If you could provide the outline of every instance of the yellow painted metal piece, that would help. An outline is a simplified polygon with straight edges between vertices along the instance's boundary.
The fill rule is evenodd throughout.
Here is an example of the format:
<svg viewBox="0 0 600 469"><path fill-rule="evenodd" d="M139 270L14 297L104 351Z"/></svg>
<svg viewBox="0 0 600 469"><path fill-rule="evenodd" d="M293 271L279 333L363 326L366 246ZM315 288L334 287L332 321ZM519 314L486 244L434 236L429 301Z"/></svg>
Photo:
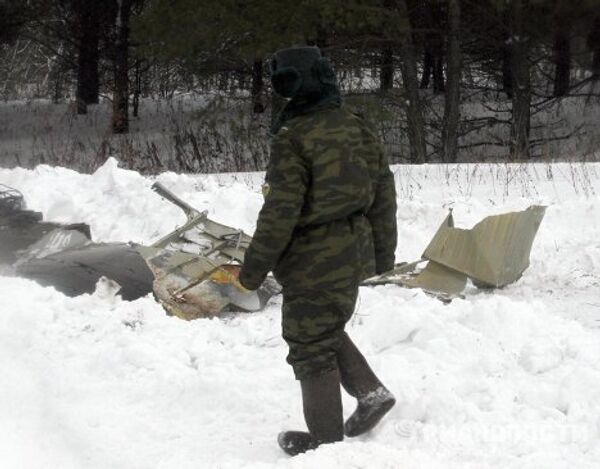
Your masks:
<svg viewBox="0 0 600 469"><path fill-rule="evenodd" d="M455 228L451 213L447 218L423 253L422 257L463 273L482 286L495 287L502 287L517 280L529 265L529 257L534 239L545 213L545 206L532 206L525 210L487 217L469 230Z"/></svg>
<svg viewBox="0 0 600 469"><path fill-rule="evenodd" d="M432 293L437 293L441 292L453 297L458 296L465 288L467 281L467 276L464 274L433 261L429 261L424 269L417 276L408 276L403 279L403 284L409 287L415 288L419 288Z"/></svg>
<svg viewBox="0 0 600 469"><path fill-rule="evenodd" d="M470 229L455 228L452 211L444 220L424 252L421 261L397 266L394 270L365 281L364 285L373 285L393 283L413 288L420 288L445 300L460 296L469 277L477 287L488 288L502 287L518 280L529 265L529 258L533 242L545 213L545 206L532 206L523 211L513 212L487 217ZM417 265L428 260L426 267L421 272L416 272Z"/></svg>

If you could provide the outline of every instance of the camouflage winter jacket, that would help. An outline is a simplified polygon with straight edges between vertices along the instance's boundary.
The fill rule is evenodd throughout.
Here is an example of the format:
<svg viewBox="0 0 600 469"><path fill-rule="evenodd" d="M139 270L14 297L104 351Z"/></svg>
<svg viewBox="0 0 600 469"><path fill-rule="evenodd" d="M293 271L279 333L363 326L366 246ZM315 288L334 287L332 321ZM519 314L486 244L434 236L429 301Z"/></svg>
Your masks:
<svg viewBox="0 0 600 469"><path fill-rule="evenodd" d="M273 138L270 159L263 190L265 201L259 216L252 242L246 252L239 280L246 288L257 289L270 271L274 272L275 277L286 289L303 291L355 287L364 278L389 270L393 267L397 238L396 215L396 199L393 176L377 136L364 120L343 107L327 105L312 112L289 119Z"/></svg>

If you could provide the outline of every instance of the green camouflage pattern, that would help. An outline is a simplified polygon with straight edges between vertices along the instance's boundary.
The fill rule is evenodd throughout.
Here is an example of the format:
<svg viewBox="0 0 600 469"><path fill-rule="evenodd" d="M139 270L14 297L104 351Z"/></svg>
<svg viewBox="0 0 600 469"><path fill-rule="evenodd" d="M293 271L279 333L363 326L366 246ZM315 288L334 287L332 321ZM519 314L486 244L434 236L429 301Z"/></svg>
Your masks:
<svg viewBox="0 0 600 469"><path fill-rule="evenodd" d="M363 119L343 107L327 105L310 113L289 119L272 139L271 156L265 179L265 201L259 216L255 233L246 253L240 280L244 286L250 289L258 288L271 270L285 290L305 291L346 289L356 287L364 278L393 269L395 248L397 240L396 219L396 199L393 176L376 133Z"/></svg>
<svg viewBox="0 0 600 469"><path fill-rule="evenodd" d="M357 288L321 291L313 294L293 293L284 290L283 296L282 319L282 335L289 347L288 362L293 368L296 379L302 380L337 368L337 353L344 339L344 325L351 317L354 311L358 292Z"/></svg>
<svg viewBox="0 0 600 469"><path fill-rule="evenodd" d="M397 238L396 215L396 197L393 176L382 148L375 133L362 118L335 104L326 104L307 113L286 120L272 141L271 157L265 180L265 201L258 218L256 231L246 253L239 279L243 286L254 289L260 286L270 270L283 287L282 324L283 336L289 347L288 363L292 365L296 378L300 380L337 368L336 355L343 340L345 325L353 313L360 281L392 269Z"/></svg>

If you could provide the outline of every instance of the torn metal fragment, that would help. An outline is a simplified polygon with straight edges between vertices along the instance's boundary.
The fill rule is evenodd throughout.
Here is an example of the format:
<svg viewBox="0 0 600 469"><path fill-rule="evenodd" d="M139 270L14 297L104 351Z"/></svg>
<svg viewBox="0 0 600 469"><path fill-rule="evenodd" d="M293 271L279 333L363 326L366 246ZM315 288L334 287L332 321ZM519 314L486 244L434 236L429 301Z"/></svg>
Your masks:
<svg viewBox="0 0 600 469"><path fill-rule="evenodd" d="M546 206L532 206L523 211L514 212L486 217L471 229L455 228L452 211L444 220L424 252L421 260L410 264L401 264L393 270L382 275L365 281L363 285L373 285L393 283L413 288L420 288L443 299L447 299L459 296L464 289L468 278L479 288L493 288L502 287L518 280L529 265L529 258L533 242L545 213ZM428 260L427 266L421 272L414 272L415 265Z"/></svg>

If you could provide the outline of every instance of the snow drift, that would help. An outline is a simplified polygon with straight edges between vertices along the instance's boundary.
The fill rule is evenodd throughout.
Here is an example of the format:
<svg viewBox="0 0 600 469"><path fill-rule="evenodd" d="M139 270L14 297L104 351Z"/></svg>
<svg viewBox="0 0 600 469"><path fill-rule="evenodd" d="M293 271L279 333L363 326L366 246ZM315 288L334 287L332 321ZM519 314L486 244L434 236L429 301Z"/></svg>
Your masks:
<svg viewBox="0 0 600 469"><path fill-rule="evenodd" d="M278 297L263 312L187 322L167 316L151 296L127 303L113 293L110 283L101 283L94 294L71 298L23 279L0 276L0 459L3 467L124 468L269 468L528 467L535 468L598 467L600 456L600 164L543 164L535 165L477 165L394 167L398 192L399 242L396 261L417 259L451 205L464 226L492 214L524 209L533 203L549 206L533 247L530 267L516 284L490 294L472 287L466 298L445 305L423 293L389 285L362 289L358 308L348 330L386 385L395 393L399 403L373 433L288 459L277 447L276 436L281 429L303 428L299 387L285 361L286 349L280 334ZM155 179L172 188L199 210L208 209L210 218L251 232L260 206L260 174L195 176L166 173L152 179L119 168L112 159L91 176L43 165L33 170L0 170L0 181L22 191L31 208L43 212L50 221L90 223L95 240L151 242L183 222L183 214L149 190ZM344 395L347 416L355 404Z"/></svg>

